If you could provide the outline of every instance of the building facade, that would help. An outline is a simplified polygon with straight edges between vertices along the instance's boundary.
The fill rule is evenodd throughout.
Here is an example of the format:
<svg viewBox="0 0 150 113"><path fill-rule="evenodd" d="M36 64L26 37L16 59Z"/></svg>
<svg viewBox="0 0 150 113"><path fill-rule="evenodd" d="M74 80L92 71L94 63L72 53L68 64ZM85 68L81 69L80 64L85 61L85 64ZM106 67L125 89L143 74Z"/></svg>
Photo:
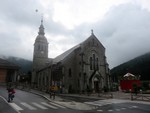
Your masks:
<svg viewBox="0 0 150 113"><path fill-rule="evenodd" d="M53 59L48 59L48 43L43 34L42 35L41 40L44 40L37 43L37 38L36 38L34 46L33 65L33 73L32 77L33 81L37 83L37 87L42 90L49 90L49 88L53 86L57 86L59 90L60 91L64 93L78 93L87 91L88 89L93 92L99 92L105 85L105 87L109 87L109 78L110 80L109 71L109 65L108 65L105 53L105 48L97 38L94 34L92 29L91 35L86 39L86 40L72 48L60 55ZM44 56L42 56L41 51L37 51L40 49L36 48L40 45L43 45L43 47L45 43L47 48L46 48ZM39 35L36 37L39 37L40 33ZM44 28L43 31L44 33ZM38 67L41 66L40 68Z"/></svg>
<svg viewBox="0 0 150 113"><path fill-rule="evenodd" d="M20 68L20 67L6 60L0 58L0 84L14 83L18 81L18 74L17 74Z"/></svg>

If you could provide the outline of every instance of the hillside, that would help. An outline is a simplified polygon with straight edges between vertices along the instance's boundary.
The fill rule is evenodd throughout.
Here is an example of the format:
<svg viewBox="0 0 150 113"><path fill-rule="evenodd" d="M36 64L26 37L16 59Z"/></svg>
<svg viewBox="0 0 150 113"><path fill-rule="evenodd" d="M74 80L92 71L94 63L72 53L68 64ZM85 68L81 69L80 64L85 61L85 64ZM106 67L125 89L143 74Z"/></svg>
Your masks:
<svg viewBox="0 0 150 113"><path fill-rule="evenodd" d="M14 57L10 56L10 57L3 56L2 58L7 60L13 63L18 65L19 67L20 65L21 71L21 72L26 73L31 72L32 66L32 61L27 60L22 58Z"/></svg>
<svg viewBox="0 0 150 113"><path fill-rule="evenodd" d="M111 71L111 75L113 79L113 81L117 82L120 77L124 75L128 72L129 72L137 76L141 75L139 76L141 76L141 80L150 80L150 53L146 53L148 54L145 54L129 61L118 66L112 69L111 69L110 73Z"/></svg>

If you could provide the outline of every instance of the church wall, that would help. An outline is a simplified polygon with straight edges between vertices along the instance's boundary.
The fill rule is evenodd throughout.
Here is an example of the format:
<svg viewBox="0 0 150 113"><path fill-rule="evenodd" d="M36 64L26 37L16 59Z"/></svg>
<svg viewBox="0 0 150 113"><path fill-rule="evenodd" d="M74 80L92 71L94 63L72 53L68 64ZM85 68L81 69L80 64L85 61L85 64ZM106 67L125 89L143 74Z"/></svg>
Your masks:
<svg viewBox="0 0 150 113"><path fill-rule="evenodd" d="M64 86L67 90L68 88L68 92L70 89L70 92L74 92L74 91L76 88L76 62L75 55L76 54L72 53L69 55L64 59L62 64L63 64L65 72L64 70L64 82L63 80L64 84Z"/></svg>

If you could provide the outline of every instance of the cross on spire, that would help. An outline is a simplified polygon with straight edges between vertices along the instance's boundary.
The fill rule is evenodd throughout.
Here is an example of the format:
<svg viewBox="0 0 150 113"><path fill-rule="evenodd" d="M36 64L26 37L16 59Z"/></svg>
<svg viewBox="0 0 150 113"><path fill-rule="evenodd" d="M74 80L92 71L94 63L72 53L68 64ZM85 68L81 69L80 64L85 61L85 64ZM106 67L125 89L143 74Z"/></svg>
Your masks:
<svg viewBox="0 0 150 113"><path fill-rule="evenodd" d="M93 29L91 29L91 33L93 36Z"/></svg>
<svg viewBox="0 0 150 113"><path fill-rule="evenodd" d="M41 25L43 25L43 14L41 14Z"/></svg>

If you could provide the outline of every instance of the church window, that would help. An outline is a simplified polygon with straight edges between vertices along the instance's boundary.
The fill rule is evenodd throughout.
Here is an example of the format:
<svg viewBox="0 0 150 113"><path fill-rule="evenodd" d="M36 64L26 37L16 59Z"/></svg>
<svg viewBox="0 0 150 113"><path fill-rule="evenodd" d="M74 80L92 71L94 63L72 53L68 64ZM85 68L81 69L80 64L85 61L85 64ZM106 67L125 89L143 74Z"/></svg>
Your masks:
<svg viewBox="0 0 150 113"><path fill-rule="evenodd" d="M98 68L98 57L97 59L94 53L92 57L90 57L90 70L98 70L99 66Z"/></svg>
<svg viewBox="0 0 150 113"><path fill-rule="evenodd" d="M95 62L96 62L95 58L95 54L93 54L93 68L95 71Z"/></svg>
<svg viewBox="0 0 150 113"><path fill-rule="evenodd" d="M100 69L99 68L98 63L98 58L96 58L96 70Z"/></svg>
<svg viewBox="0 0 150 113"><path fill-rule="evenodd" d="M72 78L72 71L70 67L69 69L69 74L68 72L70 78L71 76Z"/></svg>
<svg viewBox="0 0 150 113"><path fill-rule="evenodd" d="M92 67L92 57L90 57L90 70L94 69Z"/></svg>

